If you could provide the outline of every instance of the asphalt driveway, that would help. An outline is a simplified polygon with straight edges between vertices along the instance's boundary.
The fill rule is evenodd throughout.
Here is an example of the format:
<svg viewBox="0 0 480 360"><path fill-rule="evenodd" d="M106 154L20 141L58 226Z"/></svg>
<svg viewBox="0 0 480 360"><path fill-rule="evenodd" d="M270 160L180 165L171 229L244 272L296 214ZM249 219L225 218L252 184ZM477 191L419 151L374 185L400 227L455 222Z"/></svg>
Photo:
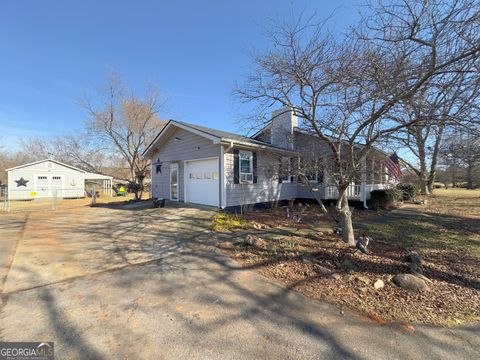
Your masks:
<svg viewBox="0 0 480 360"><path fill-rule="evenodd" d="M283 287L270 283L253 271L241 269L216 249L216 238L206 229L213 212L207 209L176 207L161 209L116 210L105 208L81 208L52 212L0 215L0 250L10 252L0 256L0 283L2 294L0 309L0 339L4 341L55 341L56 358L209 359L322 359L410 359L429 358L456 359L479 358L479 328L474 326L451 329L418 326L413 332L398 324L378 325L352 313L342 313L335 306L308 299Z"/></svg>

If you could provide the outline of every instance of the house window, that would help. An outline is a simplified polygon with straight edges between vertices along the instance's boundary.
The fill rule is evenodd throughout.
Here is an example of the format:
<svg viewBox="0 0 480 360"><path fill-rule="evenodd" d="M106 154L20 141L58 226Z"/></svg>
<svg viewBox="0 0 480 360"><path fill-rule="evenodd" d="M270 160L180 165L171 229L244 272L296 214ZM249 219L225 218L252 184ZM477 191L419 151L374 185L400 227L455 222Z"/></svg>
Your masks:
<svg viewBox="0 0 480 360"><path fill-rule="evenodd" d="M306 175L307 179L312 183L317 183L318 181L318 171L316 170L309 170Z"/></svg>
<svg viewBox="0 0 480 360"><path fill-rule="evenodd" d="M281 162L281 173L280 175L282 183L289 183L291 182L292 172L292 159L288 157L282 157Z"/></svg>
<svg viewBox="0 0 480 360"><path fill-rule="evenodd" d="M310 181L308 182L314 183L323 182L323 174L324 173L319 170L319 163L318 159L314 160L306 163L306 168L305 170L306 174L306 178Z"/></svg>
<svg viewBox="0 0 480 360"><path fill-rule="evenodd" d="M240 182L243 183L253 183L253 156L252 152L246 151L240 151L239 154L239 174Z"/></svg>

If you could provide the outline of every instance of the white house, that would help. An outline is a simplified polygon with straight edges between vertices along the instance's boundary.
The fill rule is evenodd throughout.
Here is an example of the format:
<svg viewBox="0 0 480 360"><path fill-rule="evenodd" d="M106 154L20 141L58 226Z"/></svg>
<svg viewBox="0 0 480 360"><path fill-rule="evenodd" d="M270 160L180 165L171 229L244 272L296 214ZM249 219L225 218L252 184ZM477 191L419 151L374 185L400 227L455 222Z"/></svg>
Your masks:
<svg viewBox="0 0 480 360"><path fill-rule="evenodd" d="M323 169L321 163L330 161L331 153L327 144L316 136L299 127L298 119L291 109L283 108L274 112L270 124L251 137L244 136L189 123L171 120L163 128L144 152L144 157L152 161L152 196L177 201L215 206L221 208L234 208L245 205L260 206L292 199L305 200L313 200L313 193L297 179L292 170L304 154L310 152L318 157L318 169L308 177L317 197L326 200L338 199L338 192L328 173L328 168ZM363 163L361 179L351 184L347 194L350 200L363 202L365 206L372 190L385 188L391 186L392 179L384 164L389 155L375 149Z"/></svg>
<svg viewBox="0 0 480 360"><path fill-rule="evenodd" d="M99 182L99 188L105 193L111 195L113 177L107 176L100 174L90 173L70 165L51 159L42 160L7 169L8 177L8 198L11 200L22 200L40 198L56 197L61 198L76 198L85 196L85 180Z"/></svg>

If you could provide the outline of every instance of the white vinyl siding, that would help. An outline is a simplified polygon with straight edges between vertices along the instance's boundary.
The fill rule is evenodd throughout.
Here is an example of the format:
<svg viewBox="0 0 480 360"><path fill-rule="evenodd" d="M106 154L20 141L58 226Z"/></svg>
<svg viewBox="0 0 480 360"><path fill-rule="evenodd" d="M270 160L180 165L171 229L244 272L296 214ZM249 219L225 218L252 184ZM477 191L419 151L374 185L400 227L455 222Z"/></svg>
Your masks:
<svg viewBox="0 0 480 360"><path fill-rule="evenodd" d="M244 204L251 204L263 202L272 202L280 200L292 199L296 197L297 193L297 184L293 183L279 183L278 178L278 155L273 153L268 153L260 151L256 151L257 157L257 183L246 183L234 184L234 158L233 149L224 155L225 159L226 194L227 200L226 207Z"/></svg>
<svg viewBox="0 0 480 360"><path fill-rule="evenodd" d="M179 201L184 201L185 197L184 191L185 187L185 161L189 160L202 159L216 157L220 155L220 144L213 144L212 140L205 138L183 129L178 128L173 134L169 136L156 153L151 156L153 164L152 167L152 197L170 199L170 163L178 163L178 197ZM160 173L156 172L156 165L158 158L162 164ZM194 176L202 177L205 175L199 173ZM174 140L176 138L181 140Z"/></svg>

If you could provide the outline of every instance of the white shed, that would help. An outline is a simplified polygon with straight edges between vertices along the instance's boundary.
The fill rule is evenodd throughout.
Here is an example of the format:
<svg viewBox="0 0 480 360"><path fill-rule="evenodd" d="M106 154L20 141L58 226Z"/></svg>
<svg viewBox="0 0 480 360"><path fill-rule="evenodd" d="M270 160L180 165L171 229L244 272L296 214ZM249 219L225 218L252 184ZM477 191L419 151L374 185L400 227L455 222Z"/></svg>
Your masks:
<svg viewBox="0 0 480 360"><path fill-rule="evenodd" d="M51 159L46 159L11 168L6 170L8 174L8 199L15 200L52 197L65 198L76 198L85 196L85 180L100 180L105 193L111 194L112 182L113 178L105 175L90 173L70 165Z"/></svg>

